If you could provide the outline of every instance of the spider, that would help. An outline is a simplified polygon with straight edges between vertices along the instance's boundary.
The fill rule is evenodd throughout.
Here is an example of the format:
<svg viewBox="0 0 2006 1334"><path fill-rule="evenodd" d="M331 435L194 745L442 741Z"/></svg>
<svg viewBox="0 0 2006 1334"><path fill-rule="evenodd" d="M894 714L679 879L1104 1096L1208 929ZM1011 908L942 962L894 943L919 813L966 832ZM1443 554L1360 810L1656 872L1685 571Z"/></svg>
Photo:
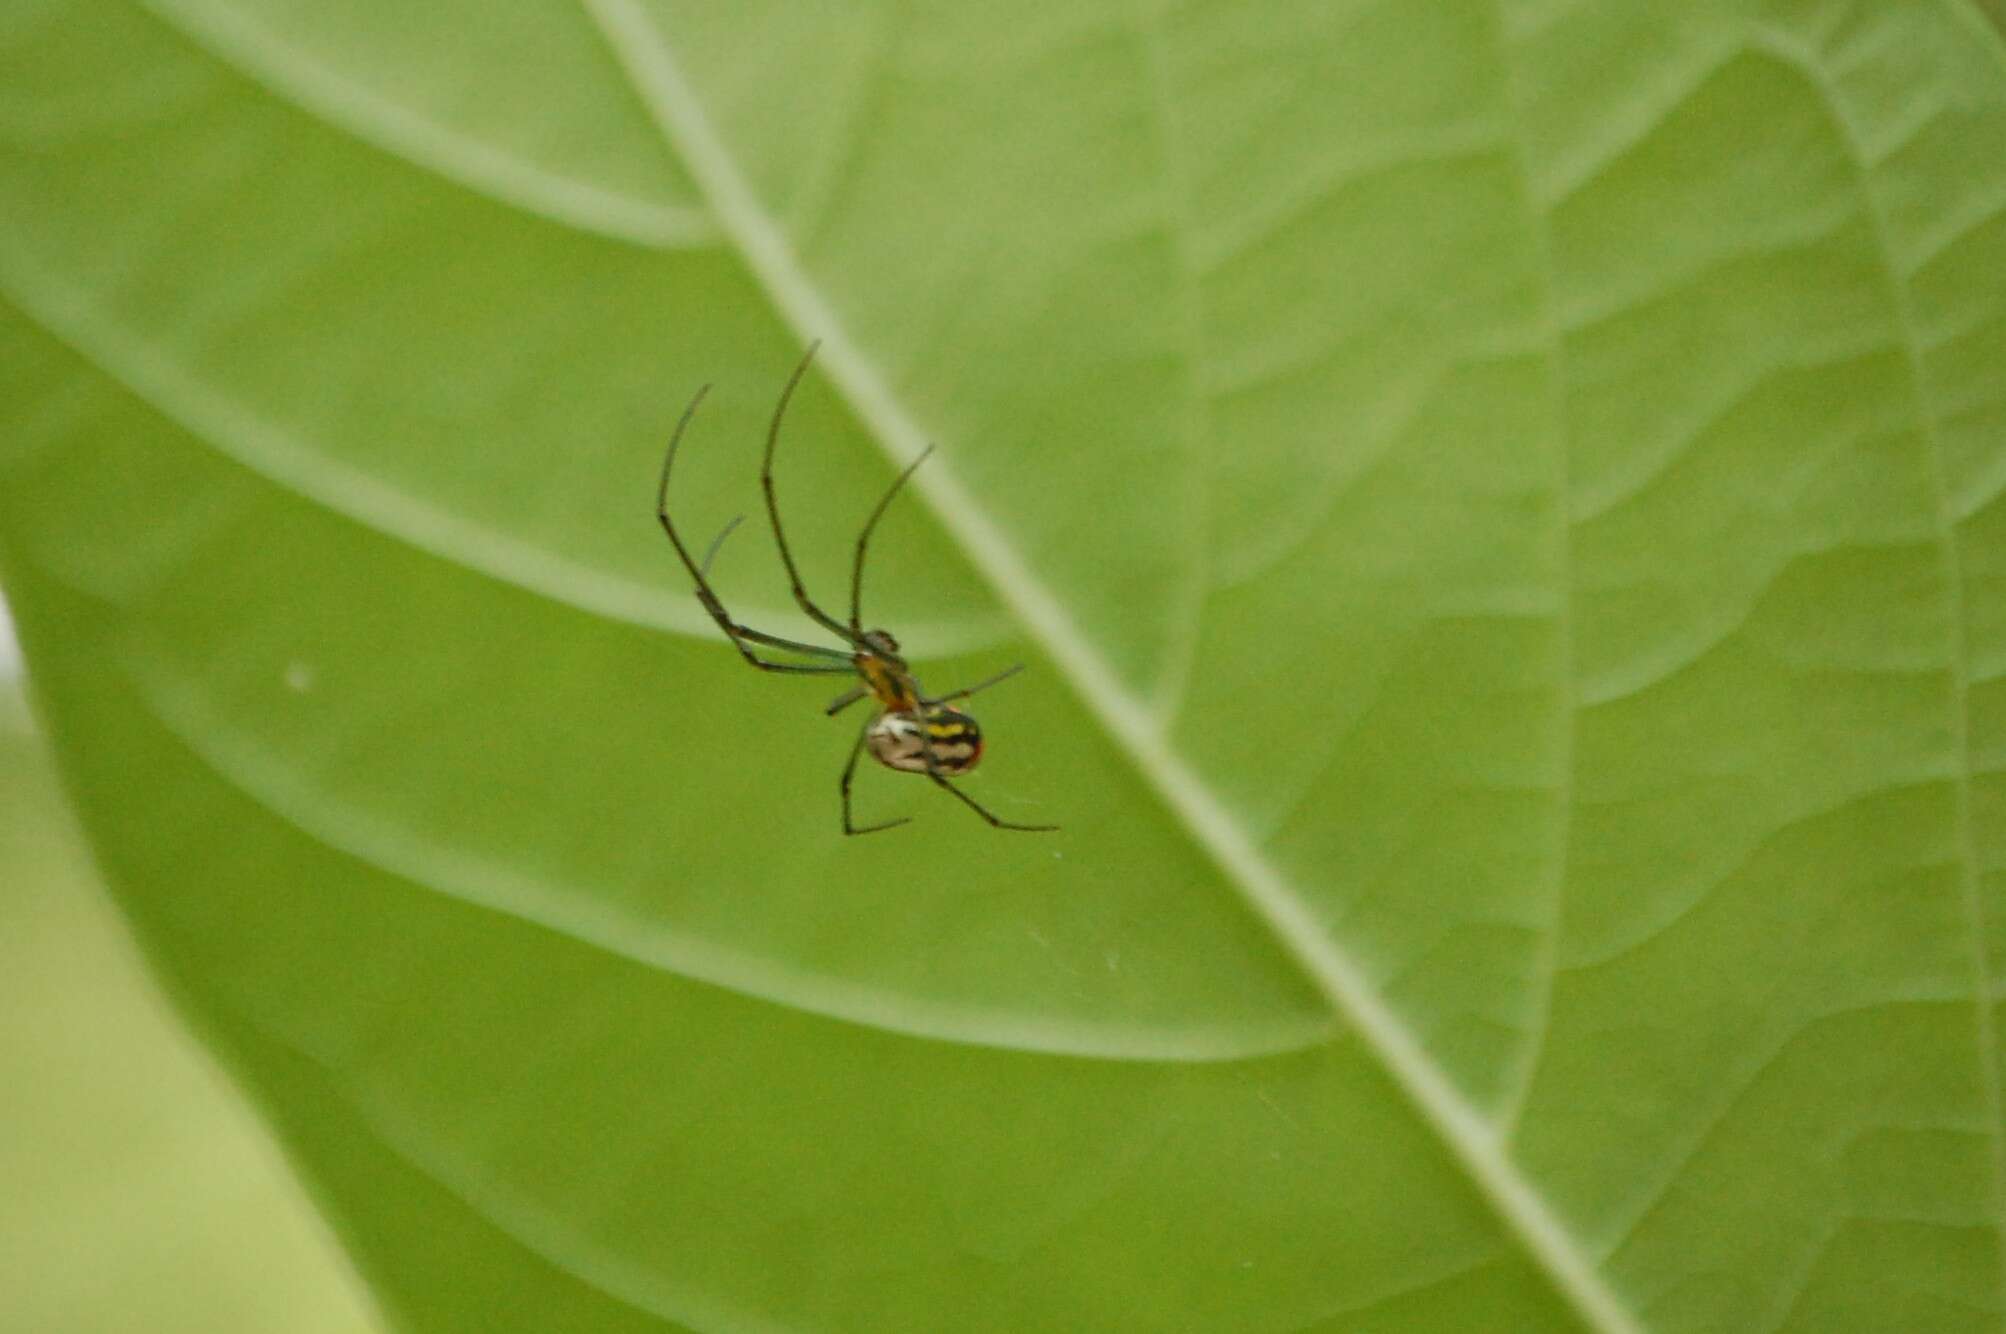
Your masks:
<svg viewBox="0 0 2006 1334"><path fill-rule="evenodd" d="M802 675L854 675L861 680L830 703L824 713L830 717L868 697L878 705L852 745L839 779L844 834L857 836L908 824L910 816L859 826L852 817L852 782L863 753L895 772L923 774L997 829L1036 832L1056 830L1057 826L1013 823L997 816L949 780L974 770L984 751L983 737L974 717L953 705L1018 673L1020 662L974 685L939 696L926 696L888 630L862 628L861 587L868 545L874 529L896 495L933 450L931 444L903 470L873 508L854 546L849 615L847 625L828 614L808 596L784 535L774 486L773 461L782 418L819 345L813 342L783 389L768 429L760 480L776 544L799 609L849 647L836 649L768 634L738 623L730 616L708 581L708 571L721 546L745 516L734 517L711 542L701 561L695 560L677 532L668 509L669 480L681 439L711 386L702 386L682 413L668 444L658 487L657 518L694 582L696 597L748 664L763 671ZM762 655L755 647L803 656L811 661L776 661Z"/></svg>

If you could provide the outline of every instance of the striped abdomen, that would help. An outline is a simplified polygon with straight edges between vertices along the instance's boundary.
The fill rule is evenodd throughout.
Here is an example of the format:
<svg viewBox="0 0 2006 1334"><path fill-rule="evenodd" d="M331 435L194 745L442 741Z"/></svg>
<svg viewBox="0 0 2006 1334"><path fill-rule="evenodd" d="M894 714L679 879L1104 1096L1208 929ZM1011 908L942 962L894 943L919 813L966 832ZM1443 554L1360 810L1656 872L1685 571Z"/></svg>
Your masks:
<svg viewBox="0 0 2006 1334"><path fill-rule="evenodd" d="M866 745L874 759L886 766L899 771L923 773L928 771L927 753L930 748L936 771L949 776L964 773L975 767L982 753L983 743L979 727L970 715L942 706L935 706L922 715L907 711L886 712L873 722L866 735Z"/></svg>

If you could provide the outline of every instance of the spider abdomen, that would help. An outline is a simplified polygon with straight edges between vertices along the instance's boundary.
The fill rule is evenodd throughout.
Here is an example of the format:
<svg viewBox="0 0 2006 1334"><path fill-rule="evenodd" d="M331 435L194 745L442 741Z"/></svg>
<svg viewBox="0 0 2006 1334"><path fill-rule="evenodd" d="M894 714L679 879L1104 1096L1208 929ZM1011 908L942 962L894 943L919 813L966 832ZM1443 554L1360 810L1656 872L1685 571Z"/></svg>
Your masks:
<svg viewBox="0 0 2006 1334"><path fill-rule="evenodd" d="M873 758L885 766L901 772L928 773L930 750L933 770L946 775L959 775L973 769L982 755L983 741L978 724L968 713L938 705L921 714L913 711L891 711L878 716L866 733L866 745Z"/></svg>

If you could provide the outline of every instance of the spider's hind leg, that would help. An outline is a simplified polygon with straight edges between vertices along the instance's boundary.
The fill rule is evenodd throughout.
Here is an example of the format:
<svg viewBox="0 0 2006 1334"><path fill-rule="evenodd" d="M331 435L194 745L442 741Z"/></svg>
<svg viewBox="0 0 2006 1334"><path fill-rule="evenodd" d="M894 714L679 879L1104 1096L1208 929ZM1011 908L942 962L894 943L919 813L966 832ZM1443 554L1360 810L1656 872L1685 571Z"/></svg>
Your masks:
<svg viewBox="0 0 2006 1334"><path fill-rule="evenodd" d="M934 751L926 727L922 724L919 733L927 777L938 786L949 792L995 828L1027 832L1049 832L1058 830L1059 826L1024 824L1003 820L951 782L945 775ZM1017 669L1013 668L970 689L978 689L1010 675ZM944 698L956 698L952 695Z"/></svg>
<svg viewBox="0 0 2006 1334"><path fill-rule="evenodd" d="M935 784L949 792L991 825L999 829L1028 832L1049 832L1058 830L1060 826L1016 823L1004 820L993 813L938 772L929 771L928 776Z"/></svg>
<svg viewBox="0 0 2006 1334"><path fill-rule="evenodd" d="M891 829L910 822L910 817L902 817L868 826L859 826L853 823L851 797L852 782L870 730L876 719L867 719L864 727L859 731L839 780L843 832L847 835L859 835Z"/></svg>

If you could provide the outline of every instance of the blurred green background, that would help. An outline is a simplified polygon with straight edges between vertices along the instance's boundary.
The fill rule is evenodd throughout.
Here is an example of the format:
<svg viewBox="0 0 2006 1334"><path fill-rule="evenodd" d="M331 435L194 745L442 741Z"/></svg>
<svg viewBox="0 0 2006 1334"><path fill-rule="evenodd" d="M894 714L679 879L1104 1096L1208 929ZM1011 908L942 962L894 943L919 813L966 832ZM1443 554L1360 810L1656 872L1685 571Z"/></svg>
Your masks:
<svg viewBox="0 0 2006 1334"><path fill-rule="evenodd" d="M298 1331L302 1334L368 1334L381 1328L338 1247L241 1096L169 1008L93 869L29 710L11 635L0 617L0 995L0 1328L16 1334L94 1334L99 1331Z"/></svg>

